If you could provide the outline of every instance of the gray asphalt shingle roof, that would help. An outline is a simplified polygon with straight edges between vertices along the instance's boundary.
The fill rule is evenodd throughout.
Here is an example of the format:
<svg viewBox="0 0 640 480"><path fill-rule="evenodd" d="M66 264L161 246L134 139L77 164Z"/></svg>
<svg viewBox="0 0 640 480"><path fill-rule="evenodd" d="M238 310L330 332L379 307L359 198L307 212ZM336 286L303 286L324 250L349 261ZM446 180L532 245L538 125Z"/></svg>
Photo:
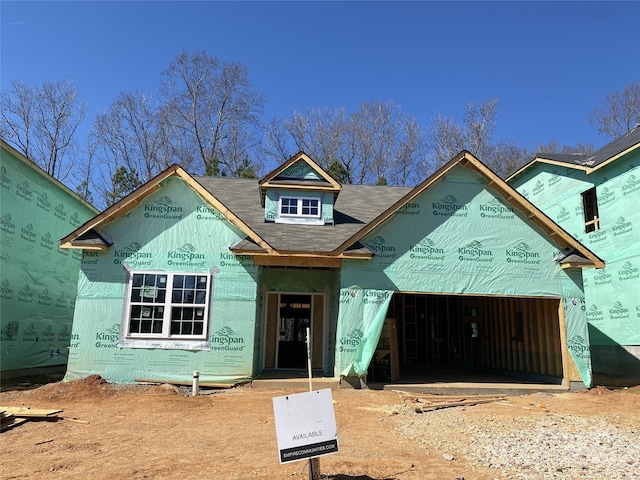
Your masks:
<svg viewBox="0 0 640 480"><path fill-rule="evenodd" d="M198 176L193 178L213 195L250 228L273 248L281 252L326 253L334 250L411 190L411 187L401 187L358 185L343 185L334 207L334 224L321 226L315 225L295 225L266 222L264 218L264 208L261 204L258 182L252 179L240 179ZM262 251L262 248L249 239L244 239L234 249ZM361 251L361 245L355 245L350 251Z"/></svg>
<svg viewBox="0 0 640 480"><path fill-rule="evenodd" d="M640 124L628 133L616 139L602 147L591 155L577 154L538 153L533 158L543 158L579 166L593 168L633 146L640 143Z"/></svg>

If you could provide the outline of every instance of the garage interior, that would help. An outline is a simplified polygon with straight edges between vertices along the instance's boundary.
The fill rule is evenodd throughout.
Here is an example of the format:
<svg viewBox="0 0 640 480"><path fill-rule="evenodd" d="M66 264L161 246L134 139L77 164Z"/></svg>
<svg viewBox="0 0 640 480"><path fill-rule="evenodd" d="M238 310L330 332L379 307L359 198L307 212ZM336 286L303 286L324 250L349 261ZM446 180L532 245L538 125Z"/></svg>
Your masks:
<svg viewBox="0 0 640 480"><path fill-rule="evenodd" d="M561 384L563 376L563 368L559 311L560 299L547 298L499 297L401 293L395 293L388 310L384 329L369 371L369 380L376 382L406 382L437 381L467 381L476 382L491 375L492 382L500 375L505 381Z"/></svg>

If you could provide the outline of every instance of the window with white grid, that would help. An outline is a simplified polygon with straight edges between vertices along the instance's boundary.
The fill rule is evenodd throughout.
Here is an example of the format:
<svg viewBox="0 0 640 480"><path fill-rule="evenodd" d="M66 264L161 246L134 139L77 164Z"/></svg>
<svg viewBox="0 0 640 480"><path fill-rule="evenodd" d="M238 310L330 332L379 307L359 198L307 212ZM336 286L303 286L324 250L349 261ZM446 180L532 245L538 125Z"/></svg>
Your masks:
<svg viewBox="0 0 640 480"><path fill-rule="evenodd" d="M161 338L202 339L206 338L210 284L210 276L206 274L184 273L132 272L129 279L129 290L127 310L127 337L132 338Z"/></svg>
<svg viewBox="0 0 640 480"><path fill-rule="evenodd" d="M319 198L284 197L280 198L279 213L279 217L291 217L312 218L316 219L321 217L321 203Z"/></svg>

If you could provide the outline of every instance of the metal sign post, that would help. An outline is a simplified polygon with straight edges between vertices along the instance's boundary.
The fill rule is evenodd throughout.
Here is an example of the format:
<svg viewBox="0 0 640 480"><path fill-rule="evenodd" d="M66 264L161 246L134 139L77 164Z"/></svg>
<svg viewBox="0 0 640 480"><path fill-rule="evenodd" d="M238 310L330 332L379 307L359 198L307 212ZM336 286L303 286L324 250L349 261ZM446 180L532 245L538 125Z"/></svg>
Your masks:
<svg viewBox="0 0 640 480"><path fill-rule="evenodd" d="M312 375L311 352L311 342L310 329L308 326L306 329L307 357L308 374L309 382L309 391L312 392ZM309 480L319 480L320 474L320 463L319 458L309 458Z"/></svg>

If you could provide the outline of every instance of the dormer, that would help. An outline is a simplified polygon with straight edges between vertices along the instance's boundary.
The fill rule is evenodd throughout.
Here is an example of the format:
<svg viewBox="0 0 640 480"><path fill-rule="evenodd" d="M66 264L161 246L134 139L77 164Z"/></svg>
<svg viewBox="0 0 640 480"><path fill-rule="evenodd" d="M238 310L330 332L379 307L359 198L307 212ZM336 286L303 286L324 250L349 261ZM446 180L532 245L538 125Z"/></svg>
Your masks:
<svg viewBox="0 0 640 480"><path fill-rule="evenodd" d="M265 221L278 223L316 225L333 224L333 206L342 186L305 154L300 151L283 164L262 178L259 182L261 201L265 211Z"/></svg>

